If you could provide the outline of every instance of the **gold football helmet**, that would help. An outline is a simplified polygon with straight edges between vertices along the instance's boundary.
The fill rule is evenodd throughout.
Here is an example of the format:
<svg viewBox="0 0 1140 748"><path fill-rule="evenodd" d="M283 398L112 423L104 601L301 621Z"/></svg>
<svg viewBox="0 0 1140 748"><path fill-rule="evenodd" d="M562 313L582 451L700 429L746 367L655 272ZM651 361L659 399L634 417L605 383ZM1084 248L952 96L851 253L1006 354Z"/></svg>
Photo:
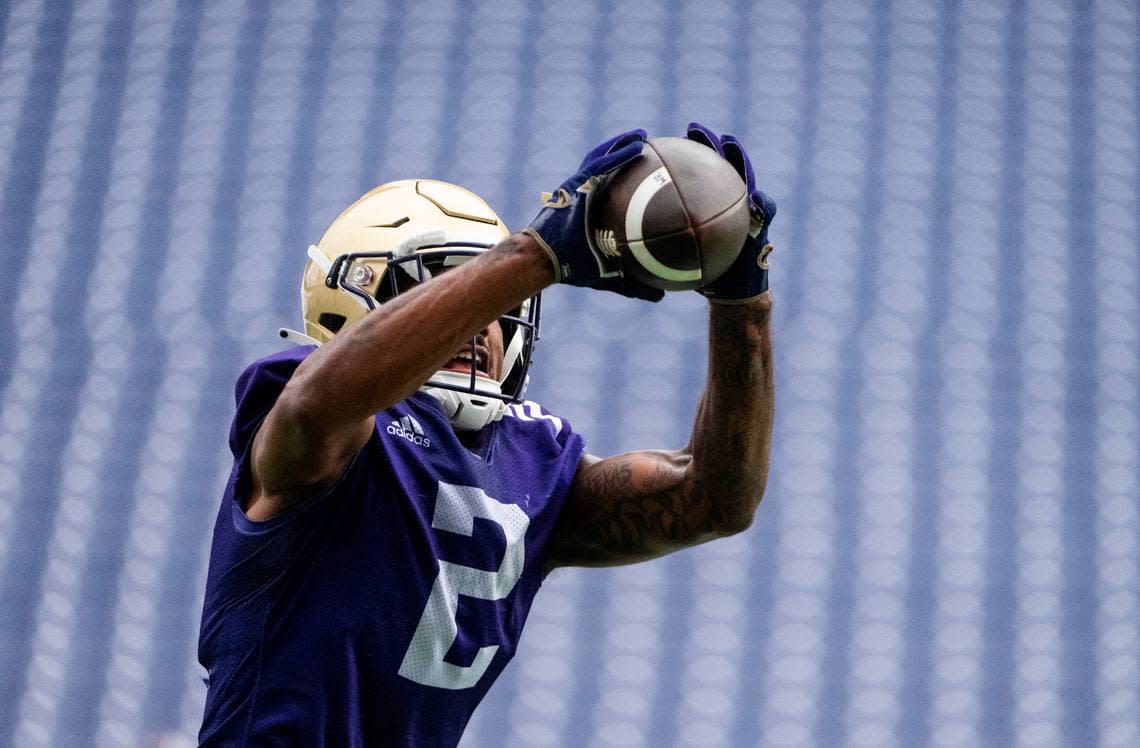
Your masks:
<svg viewBox="0 0 1140 748"><path fill-rule="evenodd" d="M510 234L502 221L483 199L459 186L438 180L400 180L376 187L343 211L330 225L318 243L310 247L300 290L305 333L282 329L281 336L295 342L320 345L411 285L422 283L492 247ZM540 300L537 295L500 319L505 347L502 378L496 381L475 370L474 338L470 372L439 371L421 389L440 401L457 429L476 430L502 416L506 402L520 402L526 386L532 346L537 336Z"/></svg>

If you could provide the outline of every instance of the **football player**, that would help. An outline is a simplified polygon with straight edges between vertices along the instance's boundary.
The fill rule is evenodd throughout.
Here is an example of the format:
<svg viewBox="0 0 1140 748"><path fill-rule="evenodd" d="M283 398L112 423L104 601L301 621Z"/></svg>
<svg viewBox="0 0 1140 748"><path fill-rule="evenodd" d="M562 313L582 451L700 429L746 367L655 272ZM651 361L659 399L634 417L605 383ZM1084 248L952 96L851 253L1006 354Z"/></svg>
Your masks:
<svg viewBox="0 0 1140 748"><path fill-rule="evenodd" d="M199 659L208 671L208 693L200 740L203 745L312 746L455 745L480 699L513 655L532 600L547 572L562 565L624 565L739 532L749 526L766 484L773 411L773 385L767 283L767 229L776 205L755 188L752 167L738 141L693 124L688 136L716 150L733 164L747 183L755 222L743 252L728 273L702 290L710 303L708 378L688 445L601 458L586 454L583 440L566 422L523 397L544 287L558 281L656 301L664 294L621 276L603 277L584 233L584 196L599 178L638 156L646 132L628 132L597 146L522 232L510 234L486 202L460 187L432 180L401 181L377 187L343 212L310 251L301 290L305 333L282 331L304 345L255 362L239 378L230 441L235 461L215 527L199 644Z"/></svg>

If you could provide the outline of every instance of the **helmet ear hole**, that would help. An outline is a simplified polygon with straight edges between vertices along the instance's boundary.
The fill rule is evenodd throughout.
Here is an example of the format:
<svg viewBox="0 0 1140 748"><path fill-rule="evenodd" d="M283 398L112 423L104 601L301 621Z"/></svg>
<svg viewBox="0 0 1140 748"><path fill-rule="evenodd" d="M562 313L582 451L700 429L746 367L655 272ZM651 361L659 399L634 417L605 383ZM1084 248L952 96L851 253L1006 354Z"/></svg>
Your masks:
<svg viewBox="0 0 1140 748"><path fill-rule="evenodd" d="M338 333L347 321L345 316L338 314L326 312L319 314L318 323L322 326L334 334Z"/></svg>

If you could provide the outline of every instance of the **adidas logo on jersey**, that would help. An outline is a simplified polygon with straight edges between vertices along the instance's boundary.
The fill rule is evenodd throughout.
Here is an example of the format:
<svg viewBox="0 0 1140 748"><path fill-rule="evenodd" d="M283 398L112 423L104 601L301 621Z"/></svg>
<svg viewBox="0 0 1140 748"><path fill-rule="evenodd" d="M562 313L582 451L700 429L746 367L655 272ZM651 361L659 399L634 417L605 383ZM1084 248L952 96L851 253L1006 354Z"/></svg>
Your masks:
<svg viewBox="0 0 1140 748"><path fill-rule="evenodd" d="M425 436L423 429L419 422L409 415L405 415L389 424L386 429L388 433L405 439L419 446L426 447L430 447L431 443L429 438Z"/></svg>

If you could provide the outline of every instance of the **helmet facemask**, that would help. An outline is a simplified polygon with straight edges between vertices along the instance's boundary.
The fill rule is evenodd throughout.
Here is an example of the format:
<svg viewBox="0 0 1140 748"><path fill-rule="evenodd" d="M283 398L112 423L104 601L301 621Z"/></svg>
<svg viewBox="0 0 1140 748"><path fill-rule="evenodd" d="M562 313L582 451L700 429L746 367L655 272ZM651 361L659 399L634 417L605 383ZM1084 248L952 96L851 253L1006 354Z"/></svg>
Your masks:
<svg viewBox="0 0 1140 748"><path fill-rule="evenodd" d="M503 339L504 355L499 379L481 373L477 367L478 335L471 338L471 363L468 371L442 370L436 372L419 390L436 397L457 430L477 430L502 417L507 403L520 402L525 393L534 342L538 337L540 310L540 295L536 295L499 318ZM369 311L417 285L424 283L488 250L490 245L458 242L422 245L413 250L389 252L364 252L341 255L334 260L326 278L326 285L351 295ZM379 280L373 277L378 261L384 264ZM372 293L365 287L375 286Z"/></svg>
<svg viewBox="0 0 1140 748"><path fill-rule="evenodd" d="M429 179L398 180L375 187L341 212L315 245L310 245L300 290L304 332L281 329L281 337L302 344L323 344L398 294L485 251L510 235L507 227L481 196L456 185ZM525 389L533 344L538 335L539 299L537 295L501 319L505 359L497 380L481 374L475 363L469 371L439 371L421 388L441 402L454 427L461 430L476 430L502 416L508 402L520 401ZM449 369L460 368L449 361ZM483 369L494 369L484 361ZM472 349L473 361L479 352Z"/></svg>

